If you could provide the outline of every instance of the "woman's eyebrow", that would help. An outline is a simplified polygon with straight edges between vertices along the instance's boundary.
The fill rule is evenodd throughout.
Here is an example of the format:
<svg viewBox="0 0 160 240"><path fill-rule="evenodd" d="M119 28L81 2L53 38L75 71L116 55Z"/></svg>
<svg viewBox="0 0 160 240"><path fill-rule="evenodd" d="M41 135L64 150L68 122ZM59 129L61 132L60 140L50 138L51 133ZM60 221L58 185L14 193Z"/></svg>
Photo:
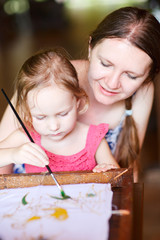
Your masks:
<svg viewBox="0 0 160 240"><path fill-rule="evenodd" d="M140 73L138 73L133 71L127 70L129 71L125 71L129 74L137 75L135 76L137 77L141 77L146 74L144 73L146 72Z"/></svg>
<svg viewBox="0 0 160 240"><path fill-rule="evenodd" d="M98 57L102 60L106 61L112 64L113 64L110 60L106 58L101 55L98 55Z"/></svg>

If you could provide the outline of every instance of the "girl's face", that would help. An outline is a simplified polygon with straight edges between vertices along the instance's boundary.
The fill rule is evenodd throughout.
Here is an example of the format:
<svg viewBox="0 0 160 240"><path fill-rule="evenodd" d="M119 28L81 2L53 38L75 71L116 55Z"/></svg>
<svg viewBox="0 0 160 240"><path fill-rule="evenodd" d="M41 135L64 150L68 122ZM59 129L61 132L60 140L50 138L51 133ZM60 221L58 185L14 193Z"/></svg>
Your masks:
<svg viewBox="0 0 160 240"><path fill-rule="evenodd" d="M93 91L95 98L97 101L106 105L112 104L118 101L126 99L134 93L140 87L147 77L149 73L152 61L150 57L144 52L138 48L134 46L128 41L124 39L105 39L91 50L90 51L90 63L88 75L89 83Z"/></svg>
<svg viewBox="0 0 160 240"><path fill-rule="evenodd" d="M33 128L41 135L56 141L62 140L66 136L71 133L74 128L76 124L77 118L77 114L78 102L71 92L63 89L54 84L54 85L39 90L35 89L30 91L28 94L28 104L31 112Z"/></svg>

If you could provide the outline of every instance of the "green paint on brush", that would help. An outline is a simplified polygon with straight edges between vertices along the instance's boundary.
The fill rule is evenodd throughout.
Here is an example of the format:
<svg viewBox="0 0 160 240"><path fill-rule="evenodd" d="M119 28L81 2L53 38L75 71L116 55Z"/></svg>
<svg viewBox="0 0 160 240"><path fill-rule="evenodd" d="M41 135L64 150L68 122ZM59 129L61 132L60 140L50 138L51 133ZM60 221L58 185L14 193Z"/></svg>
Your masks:
<svg viewBox="0 0 160 240"><path fill-rule="evenodd" d="M65 194L66 193L62 190L60 190L61 194L62 197L52 196L51 195L49 196L55 199L62 200L71 199L71 197Z"/></svg>
<svg viewBox="0 0 160 240"><path fill-rule="evenodd" d="M66 195L64 191L62 189L61 191L61 195L63 199L67 199L72 198L70 196Z"/></svg>
<svg viewBox="0 0 160 240"><path fill-rule="evenodd" d="M61 200L65 200L71 198L71 197L65 194L63 190L61 190L61 196L63 197L51 196L51 195L49 196L55 199Z"/></svg>

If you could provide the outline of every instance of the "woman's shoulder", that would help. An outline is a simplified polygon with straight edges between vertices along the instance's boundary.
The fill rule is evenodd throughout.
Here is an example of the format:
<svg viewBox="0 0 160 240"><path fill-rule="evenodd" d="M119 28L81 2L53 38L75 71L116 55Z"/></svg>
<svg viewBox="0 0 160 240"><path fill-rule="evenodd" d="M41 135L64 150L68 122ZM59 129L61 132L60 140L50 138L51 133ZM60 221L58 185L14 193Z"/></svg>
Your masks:
<svg viewBox="0 0 160 240"><path fill-rule="evenodd" d="M87 81L87 77L89 64L88 60L80 59L78 60L72 60L71 62L75 68L77 72L79 81L80 81L80 85L84 85L82 84Z"/></svg>
<svg viewBox="0 0 160 240"><path fill-rule="evenodd" d="M89 61L84 59L77 59L75 60L71 60L71 62L76 69L77 70L84 67L89 64Z"/></svg>
<svg viewBox="0 0 160 240"><path fill-rule="evenodd" d="M133 107L136 107L136 105L141 105L149 103L152 104L154 95L154 84L151 82L147 84L140 87L137 92L133 95Z"/></svg>

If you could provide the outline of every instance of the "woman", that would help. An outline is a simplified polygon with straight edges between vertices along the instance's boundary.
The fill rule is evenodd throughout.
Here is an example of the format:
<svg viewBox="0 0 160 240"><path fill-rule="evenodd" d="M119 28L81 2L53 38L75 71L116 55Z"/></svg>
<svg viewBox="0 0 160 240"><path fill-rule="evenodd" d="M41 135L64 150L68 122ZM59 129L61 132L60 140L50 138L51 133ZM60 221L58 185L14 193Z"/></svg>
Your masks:
<svg viewBox="0 0 160 240"><path fill-rule="evenodd" d="M160 50L159 46L160 38L160 23L148 11L132 7L126 7L117 10L110 14L100 23L95 31L91 35L89 41L89 53L88 55L89 61L79 60L72 62L78 73L80 83L86 91L89 96L90 104L88 111L80 118L80 121L90 124L109 123L110 132L106 134L106 138L117 160L122 167L134 166L138 157L139 152L143 142L153 102L154 88L152 83L156 75L160 69ZM14 117L8 106L1 123L0 130L1 140L16 128L15 122L10 119ZM10 126L7 125L10 121ZM6 169L7 173L10 170Z"/></svg>

